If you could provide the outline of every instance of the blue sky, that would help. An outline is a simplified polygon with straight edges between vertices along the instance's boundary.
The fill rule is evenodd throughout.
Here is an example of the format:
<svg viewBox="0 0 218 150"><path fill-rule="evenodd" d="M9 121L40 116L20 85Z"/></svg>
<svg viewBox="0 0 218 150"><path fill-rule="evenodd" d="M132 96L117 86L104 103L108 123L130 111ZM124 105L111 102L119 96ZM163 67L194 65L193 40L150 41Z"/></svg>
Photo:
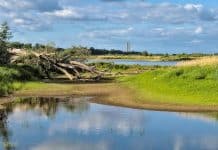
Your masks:
<svg viewBox="0 0 218 150"><path fill-rule="evenodd" d="M80 45L90 47L112 49L119 49L124 50L126 42L130 40L133 50L141 51L146 50L155 53L191 53L195 52L213 53L218 52L218 0L128 0L33 0L0 0L0 22L8 21L14 34L13 41L29 42L34 43L42 43L55 42L58 47L69 47L73 45Z"/></svg>

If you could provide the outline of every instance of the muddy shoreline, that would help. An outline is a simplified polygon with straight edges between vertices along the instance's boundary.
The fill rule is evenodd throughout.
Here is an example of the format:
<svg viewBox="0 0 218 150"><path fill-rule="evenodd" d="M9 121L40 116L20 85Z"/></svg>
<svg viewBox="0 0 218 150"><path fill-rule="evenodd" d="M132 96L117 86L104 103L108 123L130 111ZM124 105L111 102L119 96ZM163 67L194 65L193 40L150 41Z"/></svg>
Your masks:
<svg viewBox="0 0 218 150"><path fill-rule="evenodd" d="M70 84L63 85L60 87L58 87L58 84L48 84L46 88L32 89L23 89L8 97L0 98L0 109L5 107L2 106L7 103L13 102L16 98L29 97L53 97L57 98L64 97L75 97L88 96L92 97L91 102L96 103L117 106L126 107L130 108L141 109L161 111L165 111L186 112L218 112L218 106L203 106L191 105L171 104L154 102L143 100L139 100L135 94L129 89L127 89L115 83L101 83L93 84L87 83L89 84L78 84L74 85Z"/></svg>

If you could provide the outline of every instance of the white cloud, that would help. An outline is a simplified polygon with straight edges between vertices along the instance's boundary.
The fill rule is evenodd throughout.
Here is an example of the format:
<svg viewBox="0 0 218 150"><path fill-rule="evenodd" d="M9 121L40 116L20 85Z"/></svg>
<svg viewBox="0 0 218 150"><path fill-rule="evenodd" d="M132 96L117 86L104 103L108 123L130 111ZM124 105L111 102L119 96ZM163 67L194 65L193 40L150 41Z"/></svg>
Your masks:
<svg viewBox="0 0 218 150"><path fill-rule="evenodd" d="M82 33L79 36L82 38L103 38L116 37L120 37L127 36L134 32L134 28L132 27L127 27L129 28L119 29L103 29L91 31Z"/></svg>
<svg viewBox="0 0 218 150"><path fill-rule="evenodd" d="M125 22L134 23L151 23L174 24L192 24L197 22L208 21L208 22L215 21L218 15L218 11L211 10L206 8L200 4L187 4L183 5L179 4L163 3L154 4L146 2L138 2L114 3L110 4L106 3L95 5L87 2L87 5L78 5L71 3L63 3L68 0L49 0L45 1L39 0L32 1L28 0L22 0L18 1L14 0L8 1L4 0L0 0L0 12L14 13L19 14L16 16L25 21L25 17L26 13L31 14L33 20L39 19L38 22L44 23L43 20L47 20L49 19L56 23L58 19L65 19L71 21L75 20L84 21L104 21L108 23L120 22L121 23ZM40 18L35 18L35 16L40 16ZM33 21L32 25L34 26L35 22ZM2 17L4 17L4 13L2 13ZM10 19L8 17L8 22Z"/></svg>
<svg viewBox="0 0 218 150"><path fill-rule="evenodd" d="M16 18L13 20L14 23L19 25L20 24L24 24L25 20L24 22L24 19Z"/></svg>
<svg viewBox="0 0 218 150"><path fill-rule="evenodd" d="M109 146L108 142L104 141L95 142L90 143L86 141L82 142L75 142L59 140L60 141L54 140L56 141L47 141L36 146L31 148L30 150L65 150L69 149L74 150L109 150Z"/></svg>
<svg viewBox="0 0 218 150"><path fill-rule="evenodd" d="M188 4L184 5L184 8L189 11L191 11L195 10L199 11L203 9L203 5L199 4Z"/></svg>
<svg viewBox="0 0 218 150"><path fill-rule="evenodd" d="M57 10L53 12L48 12L44 13L50 16L53 16L63 18L80 18L83 16L81 15L80 14L80 13L76 11L77 10L70 8L72 9L69 8L65 8L67 9Z"/></svg>
<svg viewBox="0 0 218 150"><path fill-rule="evenodd" d="M195 31L196 34L201 34L203 32L203 28L200 26L196 28Z"/></svg>
<svg viewBox="0 0 218 150"><path fill-rule="evenodd" d="M11 10L14 11L12 10L25 9L30 8L32 5L30 1L22 0L16 1L18 0L0 0L0 8L5 9Z"/></svg>

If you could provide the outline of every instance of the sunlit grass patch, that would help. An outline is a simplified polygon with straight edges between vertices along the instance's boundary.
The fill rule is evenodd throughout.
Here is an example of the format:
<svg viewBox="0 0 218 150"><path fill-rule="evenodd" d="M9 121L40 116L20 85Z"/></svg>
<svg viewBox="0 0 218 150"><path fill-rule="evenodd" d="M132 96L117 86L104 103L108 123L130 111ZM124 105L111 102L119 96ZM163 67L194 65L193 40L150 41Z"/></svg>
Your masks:
<svg viewBox="0 0 218 150"><path fill-rule="evenodd" d="M141 100L146 100L160 102L182 104L188 104L211 105L218 105L218 65L210 65L208 66L200 67L196 66L186 67L175 67L158 69L154 71L150 71L139 75L128 77L124 77L121 81L126 85L136 91L136 92Z"/></svg>

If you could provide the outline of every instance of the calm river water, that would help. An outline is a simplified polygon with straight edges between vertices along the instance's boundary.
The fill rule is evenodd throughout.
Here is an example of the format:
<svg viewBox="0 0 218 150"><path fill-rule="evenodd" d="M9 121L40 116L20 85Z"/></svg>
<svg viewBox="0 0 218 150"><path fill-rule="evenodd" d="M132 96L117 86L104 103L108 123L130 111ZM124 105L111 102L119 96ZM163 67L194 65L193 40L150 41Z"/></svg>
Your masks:
<svg viewBox="0 0 218 150"><path fill-rule="evenodd" d="M92 59L94 60L88 60L88 63L99 62L104 62L118 64L131 65L135 65L150 66L174 66L179 62L177 61L152 61L136 60L120 59L104 59L98 60Z"/></svg>
<svg viewBox="0 0 218 150"><path fill-rule="evenodd" d="M56 101L58 100L38 99L30 101L24 100L22 104L15 104L8 107L0 123L0 149L31 150L218 150L218 123L215 117L205 114L180 113L172 112L165 112L142 110L103 105L92 103L90 103L86 97L82 98L74 98L66 101L58 102Z"/></svg>

